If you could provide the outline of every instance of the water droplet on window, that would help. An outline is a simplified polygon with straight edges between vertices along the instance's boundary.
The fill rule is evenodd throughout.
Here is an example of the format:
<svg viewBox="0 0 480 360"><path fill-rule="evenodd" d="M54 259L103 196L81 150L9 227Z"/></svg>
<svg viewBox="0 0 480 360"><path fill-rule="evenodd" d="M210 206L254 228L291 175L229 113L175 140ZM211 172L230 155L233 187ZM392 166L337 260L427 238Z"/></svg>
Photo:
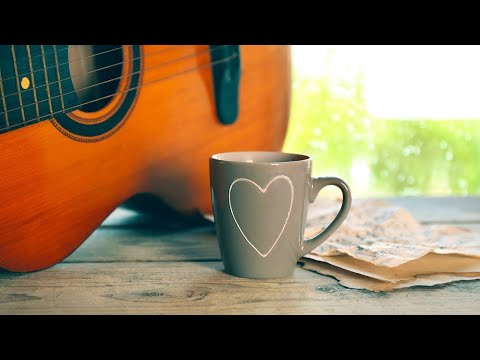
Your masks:
<svg viewBox="0 0 480 360"><path fill-rule="evenodd" d="M320 142L316 140L311 140L309 143L310 147L314 148L315 149L321 148L320 147Z"/></svg>
<svg viewBox="0 0 480 360"><path fill-rule="evenodd" d="M311 140L309 143L310 146L315 149L326 150L328 148L328 144L326 142L322 141L315 140Z"/></svg>

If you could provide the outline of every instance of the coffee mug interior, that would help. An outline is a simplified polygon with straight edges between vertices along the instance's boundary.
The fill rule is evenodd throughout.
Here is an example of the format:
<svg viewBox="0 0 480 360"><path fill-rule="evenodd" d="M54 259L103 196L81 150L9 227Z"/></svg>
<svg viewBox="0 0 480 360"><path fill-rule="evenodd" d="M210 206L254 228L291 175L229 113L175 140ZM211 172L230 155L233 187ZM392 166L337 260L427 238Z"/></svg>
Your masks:
<svg viewBox="0 0 480 360"><path fill-rule="evenodd" d="M260 151L250 152L246 151L244 152L228 152L216 154L212 156L212 159L217 160L229 162L253 163L281 163L287 162L302 161L310 159L309 156L298 154L287 153L279 152L274 152Z"/></svg>

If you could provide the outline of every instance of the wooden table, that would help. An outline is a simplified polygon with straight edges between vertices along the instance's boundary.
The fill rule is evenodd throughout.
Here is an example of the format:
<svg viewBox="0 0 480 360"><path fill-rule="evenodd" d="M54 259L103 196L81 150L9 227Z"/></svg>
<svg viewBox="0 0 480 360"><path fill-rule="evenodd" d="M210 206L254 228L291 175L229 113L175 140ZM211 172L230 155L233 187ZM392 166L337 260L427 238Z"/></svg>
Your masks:
<svg viewBox="0 0 480 360"><path fill-rule="evenodd" d="M191 229L166 227L148 217L120 209L114 212L96 232L75 252L62 263L46 270L27 274L10 273L0 270L0 314L20 313L91 314L95 313L136 314L354 314L480 314L480 281L466 281L431 287L419 287L384 293L375 293L344 288L335 279L297 268L293 277L281 280L258 281L232 277L222 272L222 267L213 227L207 223ZM462 198L395 198L388 201L405 207L423 224L439 223L460 225L470 228L480 235L480 197Z"/></svg>

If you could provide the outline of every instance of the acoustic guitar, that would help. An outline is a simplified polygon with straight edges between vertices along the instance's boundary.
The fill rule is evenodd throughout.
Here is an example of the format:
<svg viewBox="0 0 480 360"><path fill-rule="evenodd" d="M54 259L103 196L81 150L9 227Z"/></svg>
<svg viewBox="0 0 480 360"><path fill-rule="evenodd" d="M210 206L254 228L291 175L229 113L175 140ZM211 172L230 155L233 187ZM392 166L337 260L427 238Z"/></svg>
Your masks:
<svg viewBox="0 0 480 360"><path fill-rule="evenodd" d="M115 208L136 194L153 194L171 207L183 213L211 211L208 166L208 158L212 153L240 150L278 150L282 147L288 123L290 99L290 52L288 46L186 45L14 45L1 45L0 53L0 268L22 272L43 269L60 261L76 249Z"/></svg>

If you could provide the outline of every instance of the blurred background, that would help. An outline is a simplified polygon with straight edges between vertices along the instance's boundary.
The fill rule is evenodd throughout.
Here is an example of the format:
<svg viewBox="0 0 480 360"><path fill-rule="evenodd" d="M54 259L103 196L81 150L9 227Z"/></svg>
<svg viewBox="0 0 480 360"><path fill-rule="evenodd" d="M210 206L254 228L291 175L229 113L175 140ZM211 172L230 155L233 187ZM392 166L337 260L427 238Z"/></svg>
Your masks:
<svg viewBox="0 0 480 360"><path fill-rule="evenodd" d="M333 175L342 177L350 184L354 197L425 195L472 195L480 193L480 46L322 46L292 45L293 79L291 116L284 151L307 153L313 157L313 176Z"/></svg>

